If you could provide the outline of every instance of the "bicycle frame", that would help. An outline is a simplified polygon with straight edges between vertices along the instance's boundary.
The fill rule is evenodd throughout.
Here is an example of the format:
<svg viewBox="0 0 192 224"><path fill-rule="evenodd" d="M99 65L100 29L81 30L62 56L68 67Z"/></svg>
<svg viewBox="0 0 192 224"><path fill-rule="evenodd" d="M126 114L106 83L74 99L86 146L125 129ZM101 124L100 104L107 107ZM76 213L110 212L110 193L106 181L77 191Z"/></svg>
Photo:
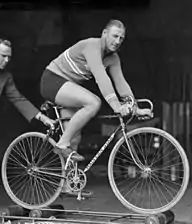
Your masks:
<svg viewBox="0 0 192 224"><path fill-rule="evenodd" d="M93 158L88 164L85 168L84 170L85 174L92 166L104 151L107 147L112 141L116 135L116 134L120 129L121 128L122 128L120 124L115 130L116 131L113 131L109 138L107 140L104 144L96 154Z"/></svg>
<svg viewBox="0 0 192 224"><path fill-rule="evenodd" d="M118 118L120 123L116 128L110 135L110 136L99 150L92 159L87 165L84 169L83 172L86 173L92 166L100 156L106 149L115 137L117 133L117 132L121 130L125 139L128 149L131 155L133 160L138 167L142 170L143 170L143 164L142 164L137 156L137 155L131 147L127 139L126 132L126 125L132 120L133 116L133 114L126 122L126 124L123 120L123 117L118 114L119 115L108 115L100 116L100 118L109 118L107 119L114 118ZM61 118L58 110L57 106L53 106L53 108L54 110L61 129L62 133L64 132L64 127L63 129L62 121L67 119L65 119Z"/></svg>

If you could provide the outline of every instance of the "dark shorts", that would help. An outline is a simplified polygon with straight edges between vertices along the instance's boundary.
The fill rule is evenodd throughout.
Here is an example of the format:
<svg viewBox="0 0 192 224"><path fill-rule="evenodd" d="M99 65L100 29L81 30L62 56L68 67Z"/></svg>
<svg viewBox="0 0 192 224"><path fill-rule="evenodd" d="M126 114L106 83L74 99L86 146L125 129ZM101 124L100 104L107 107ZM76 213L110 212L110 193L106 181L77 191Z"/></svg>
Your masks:
<svg viewBox="0 0 192 224"><path fill-rule="evenodd" d="M54 73L47 69L45 69L41 78L40 87L40 92L42 96L45 100L48 100L52 102L55 102L55 98L57 94L57 93L63 84L68 81L64 78Z"/></svg>

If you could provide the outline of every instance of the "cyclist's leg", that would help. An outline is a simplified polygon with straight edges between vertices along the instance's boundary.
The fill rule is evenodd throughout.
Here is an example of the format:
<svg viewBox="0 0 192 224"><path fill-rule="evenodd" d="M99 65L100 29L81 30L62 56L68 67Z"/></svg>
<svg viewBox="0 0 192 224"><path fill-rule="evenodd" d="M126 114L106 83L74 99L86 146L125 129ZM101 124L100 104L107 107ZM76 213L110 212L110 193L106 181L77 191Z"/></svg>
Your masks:
<svg viewBox="0 0 192 224"><path fill-rule="evenodd" d="M77 132L71 141L71 147L76 151L77 151L79 144L81 140L82 134L81 136L81 131L80 131L78 132Z"/></svg>
<svg viewBox="0 0 192 224"><path fill-rule="evenodd" d="M42 97L66 108L74 108L75 112L73 117L70 121L68 126L64 134L58 144L60 144L59 147L65 148L70 145L73 138L82 128L98 111L100 107L100 99L95 95L89 91L82 87L74 83L70 82L64 78L54 73L47 69L45 69L42 76L40 85L40 89Z"/></svg>
<svg viewBox="0 0 192 224"><path fill-rule="evenodd" d="M75 108L67 108L60 110L60 114L62 118L65 118L70 119L63 122L63 126L64 130L66 129L69 122L69 121L73 115L78 111L73 109ZM78 131L73 137L71 141L71 146L73 149L73 150L77 151L79 144L81 140L81 131Z"/></svg>
<svg viewBox="0 0 192 224"><path fill-rule="evenodd" d="M65 108L60 110L60 115L61 117L66 119L63 123L63 125L64 131L67 127L68 123L71 118L75 113L76 112L73 108L69 109L70 108ZM77 151L79 144L81 140L81 131L78 131L73 137L71 141L71 146L73 150ZM77 197L78 192L72 191L71 190L68 186L68 185L64 183L63 185L62 192L62 193L66 195L73 196ZM84 189L81 193L82 197L91 197L93 193L93 191L85 190Z"/></svg>
<svg viewBox="0 0 192 224"><path fill-rule="evenodd" d="M73 108L77 109L77 113L76 111L69 122L67 126L57 145L58 148L65 149L71 146L71 142L74 136L89 122L91 118L95 116L99 109L100 109L101 101L98 97L91 92L79 85L69 81L65 83L64 83L56 94L55 101L57 104L67 108Z"/></svg>

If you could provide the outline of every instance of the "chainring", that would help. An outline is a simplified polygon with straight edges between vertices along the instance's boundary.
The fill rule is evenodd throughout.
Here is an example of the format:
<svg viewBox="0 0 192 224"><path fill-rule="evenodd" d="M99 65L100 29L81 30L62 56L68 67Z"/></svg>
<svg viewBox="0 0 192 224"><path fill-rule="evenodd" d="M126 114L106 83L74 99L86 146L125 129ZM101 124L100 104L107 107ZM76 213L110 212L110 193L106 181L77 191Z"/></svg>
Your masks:
<svg viewBox="0 0 192 224"><path fill-rule="evenodd" d="M68 186L72 191L77 191L75 192L82 191L82 189L86 186L87 180L86 174L82 171L84 170L79 169L75 170L77 169L72 169L69 171L68 172L66 177L66 181Z"/></svg>

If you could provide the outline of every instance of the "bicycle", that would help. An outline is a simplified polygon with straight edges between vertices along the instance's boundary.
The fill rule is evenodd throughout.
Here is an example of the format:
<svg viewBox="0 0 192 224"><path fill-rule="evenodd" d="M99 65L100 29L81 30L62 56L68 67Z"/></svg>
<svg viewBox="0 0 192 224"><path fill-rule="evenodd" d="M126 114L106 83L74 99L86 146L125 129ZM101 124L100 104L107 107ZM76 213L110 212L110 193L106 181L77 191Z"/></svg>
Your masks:
<svg viewBox="0 0 192 224"><path fill-rule="evenodd" d="M115 118L119 120L119 124L104 144L93 157L84 169L80 169L77 163L69 158L65 161L63 157L59 154L55 154L53 149L56 143L54 139L55 134L59 133L64 131L62 124L63 119L60 116L59 112L61 108L48 101L42 107L46 111L51 107L55 112L57 118L57 122L54 128L48 128L47 133L33 132L25 133L14 139L5 152L2 164L2 177L4 186L6 191L12 200L17 204L28 209L36 209L45 207L54 202L61 192L65 181L71 190L78 192L78 199L81 200L81 192L86 185L87 181L86 174L98 158L112 141L115 140L114 145L109 157L108 164L108 176L110 185L114 193L121 203L126 207L137 213L148 214L156 214L170 209L181 199L186 190L189 179L189 164L184 150L178 141L168 133L158 128L152 127L141 127L127 132L127 126L134 117L133 113L129 116L125 118L117 114L111 115L104 115L103 118ZM151 101L147 99L138 99L137 104L147 103L150 110L153 111L153 105ZM121 132L121 137L116 141L116 135ZM134 172L130 173L130 167L134 168ZM173 175L173 167L174 169L174 178Z"/></svg>

